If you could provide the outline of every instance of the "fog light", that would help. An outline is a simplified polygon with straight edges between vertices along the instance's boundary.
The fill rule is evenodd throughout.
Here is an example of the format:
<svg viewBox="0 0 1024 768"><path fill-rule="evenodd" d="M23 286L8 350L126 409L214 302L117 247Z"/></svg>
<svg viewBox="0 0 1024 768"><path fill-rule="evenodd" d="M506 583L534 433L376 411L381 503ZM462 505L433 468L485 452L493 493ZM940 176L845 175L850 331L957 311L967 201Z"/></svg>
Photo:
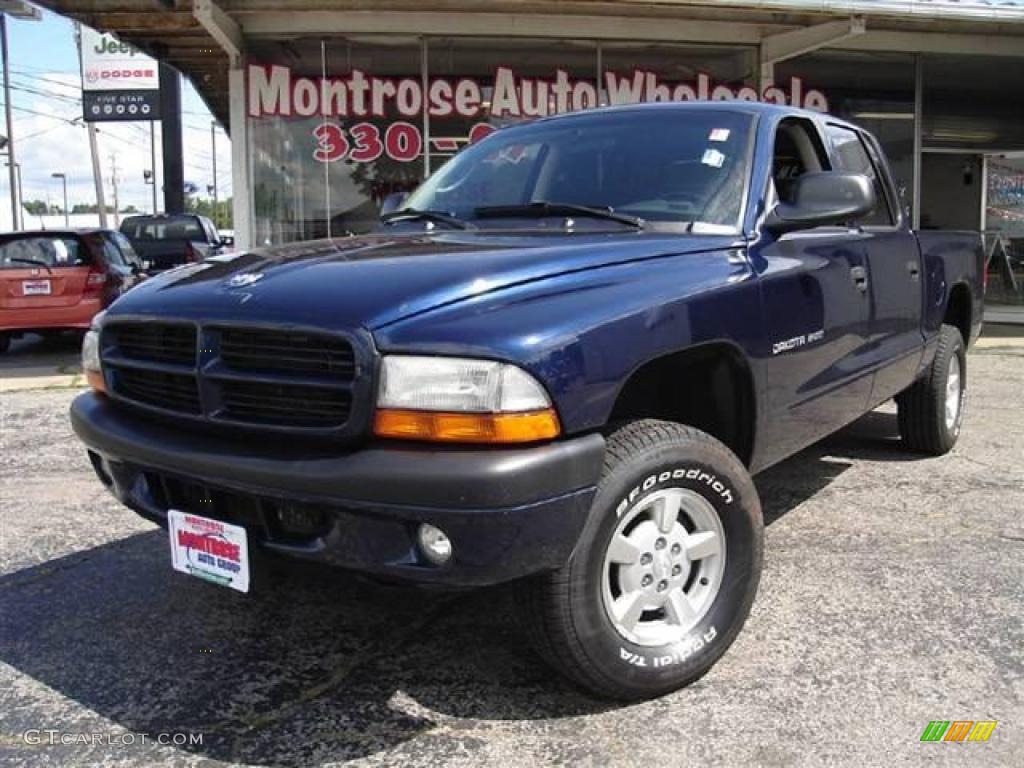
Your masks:
<svg viewBox="0 0 1024 768"><path fill-rule="evenodd" d="M450 559L452 552L452 545L450 540L444 532L435 526L424 523L419 526L417 535L420 548L427 559L435 565L442 565Z"/></svg>

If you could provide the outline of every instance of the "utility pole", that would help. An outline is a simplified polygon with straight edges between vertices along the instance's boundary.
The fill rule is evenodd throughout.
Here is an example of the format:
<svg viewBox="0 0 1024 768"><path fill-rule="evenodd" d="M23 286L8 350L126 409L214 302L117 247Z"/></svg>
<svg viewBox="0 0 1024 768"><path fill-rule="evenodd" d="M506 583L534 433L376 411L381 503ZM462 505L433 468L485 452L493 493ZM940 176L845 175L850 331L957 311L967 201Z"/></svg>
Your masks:
<svg viewBox="0 0 1024 768"><path fill-rule="evenodd" d="M17 190L18 200L22 202L24 200L22 179L21 174L21 167L20 163L14 163L13 166L16 170L17 182ZM13 230L25 229L25 224L24 209L22 205L19 210L20 215L20 219L15 219L12 223ZM7 165L12 165L8 163Z"/></svg>
<svg viewBox="0 0 1024 768"><path fill-rule="evenodd" d="M219 226L218 195L217 165L216 144L216 131L217 125L216 121L211 121L211 136L212 158L213 184L213 215L215 225Z"/></svg>
<svg viewBox="0 0 1024 768"><path fill-rule="evenodd" d="M150 120L150 139L151 161L152 204L153 210L152 212L155 216L158 212L157 183L156 157L155 134L155 121Z"/></svg>
<svg viewBox="0 0 1024 768"><path fill-rule="evenodd" d="M0 48L2 48L3 64L3 86L5 105L8 162L9 166L10 198L12 213L12 227L16 232L19 228L19 204L17 187L15 146L9 73L9 56L6 25L6 16L5 12L0 12Z"/></svg>
<svg viewBox="0 0 1024 768"><path fill-rule="evenodd" d="M99 214L100 226L104 229L108 227L104 188L100 166L97 137L97 129L94 123L89 123L88 128L88 133L92 162L94 182L97 203Z"/></svg>
<svg viewBox="0 0 1024 768"><path fill-rule="evenodd" d="M114 215L114 225L116 229L120 224L119 213L118 190L118 181L116 159L116 155L112 152L110 156L111 166L111 179Z"/></svg>
<svg viewBox="0 0 1024 768"><path fill-rule="evenodd" d="M91 122L86 125L90 148L93 178L100 225L103 229L108 227L104 190L98 148L97 134L98 130L95 124ZM74 26L76 43L79 53L81 70L81 26L77 21Z"/></svg>

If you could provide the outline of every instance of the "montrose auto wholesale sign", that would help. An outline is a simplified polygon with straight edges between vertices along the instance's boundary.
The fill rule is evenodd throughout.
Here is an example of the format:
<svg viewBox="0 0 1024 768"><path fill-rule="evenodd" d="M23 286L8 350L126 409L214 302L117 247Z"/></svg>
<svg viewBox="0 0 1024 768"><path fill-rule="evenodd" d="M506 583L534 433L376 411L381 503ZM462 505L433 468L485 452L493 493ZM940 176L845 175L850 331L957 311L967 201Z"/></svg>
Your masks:
<svg viewBox="0 0 1024 768"><path fill-rule="evenodd" d="M84 119L88 122L153 120L159 118L159 75L157 62L134 47L112 36L83 27L81 39Z"/></svg>
<svg viewBox="0 0 1024 768"><path fill-rule="evenodd" d="M602 106L658 101L730 100L757 101L828 112L828 100L821 91L807 87L800 78L792 77L787 84L766 83L759 91L751 86L715 82L709 74L700 71L692 81L667 80L650 71L603 72L600 95L595 80L575 78L558 68L548 77L522 76L510 67L498 67L490 79L439 77L430 79L425 87L421 77L380 77L355 68L344 77L316 77L296 75L286 66L249 64L247 106L249 117L319 118L320 122L312 128L313 158L319 162L373 163L384 156L395 162L412 162L420 157L428 140L431 152L455 152L465 141L471 143L494 131L495 125ZM432 126L428 138L421 129L425 115Z"/></svg>

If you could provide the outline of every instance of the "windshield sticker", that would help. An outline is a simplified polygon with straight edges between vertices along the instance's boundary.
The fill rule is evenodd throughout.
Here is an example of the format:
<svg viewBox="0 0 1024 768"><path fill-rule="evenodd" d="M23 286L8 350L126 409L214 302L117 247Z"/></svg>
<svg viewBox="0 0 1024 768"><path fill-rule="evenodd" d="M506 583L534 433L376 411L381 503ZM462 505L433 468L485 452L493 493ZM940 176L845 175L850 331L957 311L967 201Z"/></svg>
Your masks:
<svg viewBox="0 0 1024 768"><path fill-rule="evenodd" d="M720 128L716 128L711 131L709 137L709 141L716 142L724 142L728 140L730 133L730 129Z"/></svg>
<svg viewBox="0 0 1024 768"><path fill-rule="evenodd" d="M726 156L718 150L709 148L704 153L702 159L703 164L716 168L721 168L725 162Z"/></svg>

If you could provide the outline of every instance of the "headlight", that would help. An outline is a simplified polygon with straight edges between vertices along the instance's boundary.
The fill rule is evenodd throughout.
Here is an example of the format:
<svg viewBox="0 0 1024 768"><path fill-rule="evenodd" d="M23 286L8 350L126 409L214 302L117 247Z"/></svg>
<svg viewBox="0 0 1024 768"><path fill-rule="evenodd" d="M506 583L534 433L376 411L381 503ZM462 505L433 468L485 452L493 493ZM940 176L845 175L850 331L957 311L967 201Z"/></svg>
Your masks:
<svg viewBox="0 0 1024 768"><path fill-rule="evenodd" d="M102 312L95 315L91 323L90 329L84 336L82 348L82 368L89 386L100 392L105 392L105 386L101 368L99 337L104 313Z"/></svg>
<svg viewBox="0 0 1024 768"><path fill-rule="evenodd" d="M515 366L491 361L457 358L396 355L385 357L383 361L374 432L380 437L454 442L495 443L520 443L554 438L560 431L558 420L545 390L532 376Z"/></svg>

